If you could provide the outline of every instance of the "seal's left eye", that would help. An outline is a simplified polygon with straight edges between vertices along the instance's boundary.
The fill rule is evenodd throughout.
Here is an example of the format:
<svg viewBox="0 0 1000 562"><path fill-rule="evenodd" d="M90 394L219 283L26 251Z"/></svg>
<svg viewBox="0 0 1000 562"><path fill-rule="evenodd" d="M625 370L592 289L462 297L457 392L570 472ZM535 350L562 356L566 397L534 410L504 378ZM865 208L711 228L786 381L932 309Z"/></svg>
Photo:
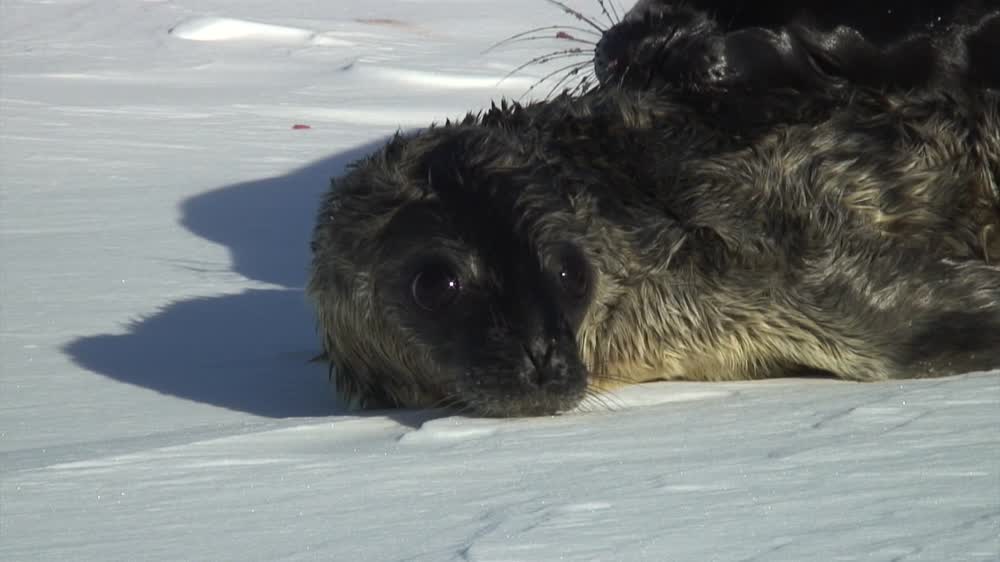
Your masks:
<svg viewBox="0 0 1000 562"><path fill-rule="evenodd" d="M426 266L415 275L411 283L411 294L415 303L422 308L431 312L438 311L452 304L457 297L461 289L461 285L457 274L448 266L444 264L432 264Z"/></svg>
<svg viewBox="0 0 1000 562"><path fill-rule="evenodd" d="M559 261L558 282L563 292L574 299L581 299L586 296L590 285L590 274L588 265L585 259L579 252L574 249L563 251Z"/></svg>

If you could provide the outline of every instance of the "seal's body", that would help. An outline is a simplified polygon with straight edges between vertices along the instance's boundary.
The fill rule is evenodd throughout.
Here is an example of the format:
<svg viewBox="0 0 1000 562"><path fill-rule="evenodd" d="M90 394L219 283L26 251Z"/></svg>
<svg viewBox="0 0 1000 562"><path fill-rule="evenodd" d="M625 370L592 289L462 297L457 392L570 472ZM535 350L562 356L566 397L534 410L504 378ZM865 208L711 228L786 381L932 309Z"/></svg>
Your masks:
<svg viewBox="0 0 1000 562"><path fill-rule="evenodd" d="M310 290L340 394L364 405L426 407L451 404L485 415L547 414L573 407L592 389L657 379L744 379L814 371L860 381L954 374L1000 366L1000 269L990 264L1000 256L997 172L1000 161L1000 97L987 89L971 92L972 103L956 104L946 95L897 96L861 92L833 105L820 96L690 97L608 90L526 106L504 106L464 121L397 138L336 182L323 203L314 235Z"/></svg>
<svg viewBox="0 0 1000 562"><path fill-rule="evenodd" d="M1000 67L995 53L1000 52L1000 5L994 0L855 0L786 2L781 0L641 0L615 25L605 30L595 48L594 68L601 84L634 89L655 89L665 86L698 90L760 88L851 93L853 87L866 87L900 92L933 89L949 91L957 96L969 88L1000 88Z"/></svg>

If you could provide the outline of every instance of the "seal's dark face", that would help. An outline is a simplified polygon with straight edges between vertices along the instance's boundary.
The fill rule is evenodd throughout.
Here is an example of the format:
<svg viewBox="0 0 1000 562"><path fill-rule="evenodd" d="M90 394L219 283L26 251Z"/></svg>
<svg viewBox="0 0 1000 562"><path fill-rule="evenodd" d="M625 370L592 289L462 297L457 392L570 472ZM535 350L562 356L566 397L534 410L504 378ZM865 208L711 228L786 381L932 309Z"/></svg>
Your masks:
<svg viewBox="0 0 1000 562"><path fill-rule="evenodd" d="M632 89L651 88L672 84L705 83L720 79L719 70L725 68L719 60L719 46L714 22L705 13L681 4L676 5L662 0L641 0L625 16L622 21L605 31L596 46L594 63L596 75L600 83L627 87Z"/></svg>
<svg viewBox="0 0 1000 562"><path fill-rule="evenodd" d="M367 404L423 407L445 405L469 408L484 415L546 415L575 406L584 395L588 377L574 338L593 294L595 271L576 241L570 206L525 211L532 190L545 188L489 155L490 165L478 164L471 147L451 143L436 150L433 135L391 145L383 155L366 162L339 183L326 206L316 233L314 271L310 289L318 304L328 352L336 370L339 392ZM461 131L440 133L465 141ZM451 157L461 156L461 166Z"/></svg>
<svg viewBox="0 0 1000 562"><path fill-rule="evenodd" d="M589 265L579 249L568 241L553 247L531 247L520 234L493 221L453 221L446 205L436 198L423 202L414 202L398 211L382 234L382 246L375 269L375 300L390 309L405 332L418 336L410 344L424 349L439 373L432 376L444 384L441 395L486 413L523 414L547 414L575 404L586 386L586 374L575 343L575 328L584 312L591 285ZM483 218L476 208L464 212Z"/></svg>

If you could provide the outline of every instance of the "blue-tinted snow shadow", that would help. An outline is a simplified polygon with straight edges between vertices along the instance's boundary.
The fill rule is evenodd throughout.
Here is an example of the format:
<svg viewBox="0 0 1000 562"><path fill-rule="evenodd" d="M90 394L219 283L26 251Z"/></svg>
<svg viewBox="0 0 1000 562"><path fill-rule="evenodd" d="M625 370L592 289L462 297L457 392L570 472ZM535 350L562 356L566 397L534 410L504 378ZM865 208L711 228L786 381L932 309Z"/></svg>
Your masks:
<svg viewBox="0 0 1000 562"><path fill-rule="evenodd" d="M271 290L248 290L238 294L178 301L131 325L126 334L83 337L68 344L65 350L78 365L108 377L185 399L268 417L316 416L343 412L327 381L326 366L308 361L320 350L314 318L303 293L309 257L309 240L320 198L329 186L330 178L341 174L345 165L374 150L384 139L330 156L285 175L226 186L190 198L182 204L182 225L197 235L226 246L230 251L233 270L247 277L284 287Z"/></svg>

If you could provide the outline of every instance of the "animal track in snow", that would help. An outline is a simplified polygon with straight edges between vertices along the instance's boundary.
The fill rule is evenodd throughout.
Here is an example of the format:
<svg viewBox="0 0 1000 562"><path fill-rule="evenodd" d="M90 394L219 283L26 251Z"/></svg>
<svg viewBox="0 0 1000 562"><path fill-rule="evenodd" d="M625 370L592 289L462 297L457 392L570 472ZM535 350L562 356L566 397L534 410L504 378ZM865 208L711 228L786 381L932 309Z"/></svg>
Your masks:
<svg viewBox="0 0 1000 562"><path fill-rule="evenodd" d="M335 38L327 34L308 29L262 23L238 19L219 17L198 17L183 22L170 29L168 33L177 38L196 41L219 41L252 40L272 43L291 44L303 44L323 46L354 46L353 42Z"/></svg>

